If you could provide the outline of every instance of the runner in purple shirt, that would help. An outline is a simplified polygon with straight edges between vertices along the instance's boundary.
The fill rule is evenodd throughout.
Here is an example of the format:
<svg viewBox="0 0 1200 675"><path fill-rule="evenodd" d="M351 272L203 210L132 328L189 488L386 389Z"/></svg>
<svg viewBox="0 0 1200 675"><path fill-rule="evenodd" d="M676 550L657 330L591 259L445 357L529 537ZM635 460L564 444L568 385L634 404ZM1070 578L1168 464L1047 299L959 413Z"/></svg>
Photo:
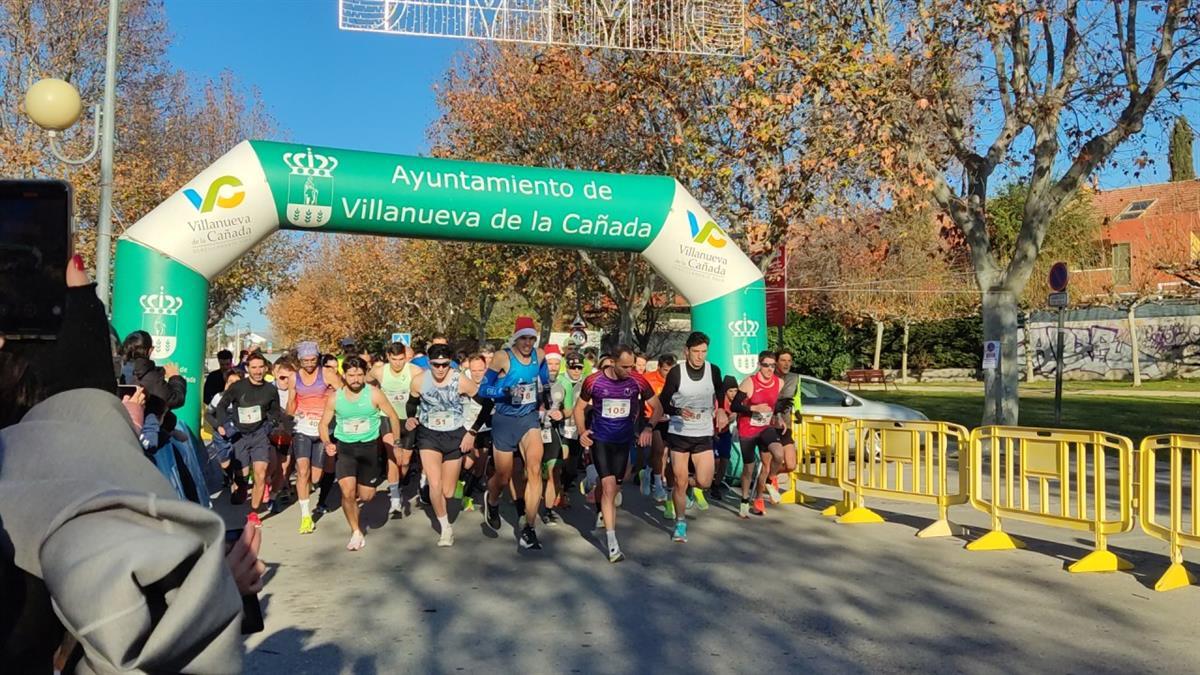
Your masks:
<svg viewBox="0 0 1200 675"><path fill-rule="evenodd" d="M649 445L654 422L661 416L662 407L650 384L639 374L634 371L635 355L631 348L622 345L612 352L612 363L589 376L581 385L574 411L577 427L582 430L579 441L589 451L600 480L601 495L598 501L606 530L610 562L615 563L625 559L616 540L615 525L616 496L619 489L618 479L624 476L635 431L639 432L642 445ZM644 404L649 404L651 411L650 420L643 417ZM591 407L590 421L586 410Z"/></svg>

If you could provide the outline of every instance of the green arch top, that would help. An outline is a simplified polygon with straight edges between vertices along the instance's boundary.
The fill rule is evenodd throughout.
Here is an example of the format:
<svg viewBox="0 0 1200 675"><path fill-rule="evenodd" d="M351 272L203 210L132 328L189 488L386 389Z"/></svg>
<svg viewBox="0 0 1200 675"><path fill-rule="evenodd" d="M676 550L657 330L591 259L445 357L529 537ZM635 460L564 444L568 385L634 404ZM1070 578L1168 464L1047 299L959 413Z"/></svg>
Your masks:
<svg viewBox="0 0 1200 675"><path fill-rule="evenodd" d="M688 192L671 177L585 172L384 154L264 141L242 142L127 230L118 242L113 321L122 334L141 328L154 335L156 359L177 362L189 384L188 400L180 418L194 424L199 417L209 281L278 228L639 252L693 305L693 327L711 336L710 359L726 373L740 376L754 372L757 352L766 346L763 275Z"/></svg>

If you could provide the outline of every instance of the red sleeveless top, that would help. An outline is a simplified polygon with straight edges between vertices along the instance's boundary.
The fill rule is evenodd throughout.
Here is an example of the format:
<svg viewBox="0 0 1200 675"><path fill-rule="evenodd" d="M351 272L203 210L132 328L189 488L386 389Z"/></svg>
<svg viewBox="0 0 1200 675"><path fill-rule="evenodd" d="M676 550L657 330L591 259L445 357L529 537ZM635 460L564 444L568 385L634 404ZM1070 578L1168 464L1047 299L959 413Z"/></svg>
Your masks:
<svg viewBox="0 0 1200 675"><path fill-rule="evenodd" d="M771 407L772 413L765 414L753 413L749 415L739 413L738 422L739 437L754 437L770 426L773 417L773 413L781 387L781 380L773 373L767 383L763 383L757 374L751 377L753 392L746 403L747 407L759 404L765 404Z"/></svg>

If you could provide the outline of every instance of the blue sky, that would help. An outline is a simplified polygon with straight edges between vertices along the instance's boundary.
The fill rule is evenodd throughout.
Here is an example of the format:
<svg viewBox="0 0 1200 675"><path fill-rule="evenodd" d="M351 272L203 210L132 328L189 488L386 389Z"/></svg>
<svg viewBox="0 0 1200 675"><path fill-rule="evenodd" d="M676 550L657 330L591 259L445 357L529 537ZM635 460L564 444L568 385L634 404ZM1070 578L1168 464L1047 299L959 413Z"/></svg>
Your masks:
<svg viewBox="0 0 1200 675"><path fill-rule="evenodd" d="M194 76L213 78L229 68L243 84L256 87L288 139L320 145L406 154L422 153L427 147L425 132L436 113L432 88L451 65L456 51L471 46L467 41L342 31L337 28L337 0L291 0L287 2L256 0L171 0L165 5L173 37L168 55L174 64ZM238 321L261 333L269 326L261 310L262 297L245 303Z"/></svg>

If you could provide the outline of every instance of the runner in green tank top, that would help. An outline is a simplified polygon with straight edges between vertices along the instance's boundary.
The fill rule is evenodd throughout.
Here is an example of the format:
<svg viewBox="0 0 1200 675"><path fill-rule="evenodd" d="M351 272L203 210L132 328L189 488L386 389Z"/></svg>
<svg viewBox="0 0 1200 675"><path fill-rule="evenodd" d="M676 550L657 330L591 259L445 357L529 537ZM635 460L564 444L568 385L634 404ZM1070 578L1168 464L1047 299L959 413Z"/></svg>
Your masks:
<svg viewBox="0 0 1200 675"><path fill-rule="evenodd" d="M411 349L401 342L393 342L386 350L387 363L374 364L367 381L377 384L397 412L401 424L398 431L391 428L385 416L380 412L381 422L385 425L381 433L387 459L387 478L389 485L390 511L396 518L403 515L401 488L409 470L414 450L414 433L405 428L406 413L405 408L412 382L422 370L410 362Z"/></svg>
<svg viewBox="0 0 1200 675"><path fill-rule="evenodd" d="M328 399L319 429L328 456L336 456L335 472L342 494L342 507L352 533L347 549L353 551L362 549L365 545L365 538L359 523L359 501L369 502L376 493L374 486L379 476L378 447L381 410L393 429L401 428L396 412L384 394L377 388L366 383L367 365L360 357L347 357L343 364L344 386ZM329 426L336 416L336 435L339 442L335 445L331 440Z"/></svg>

